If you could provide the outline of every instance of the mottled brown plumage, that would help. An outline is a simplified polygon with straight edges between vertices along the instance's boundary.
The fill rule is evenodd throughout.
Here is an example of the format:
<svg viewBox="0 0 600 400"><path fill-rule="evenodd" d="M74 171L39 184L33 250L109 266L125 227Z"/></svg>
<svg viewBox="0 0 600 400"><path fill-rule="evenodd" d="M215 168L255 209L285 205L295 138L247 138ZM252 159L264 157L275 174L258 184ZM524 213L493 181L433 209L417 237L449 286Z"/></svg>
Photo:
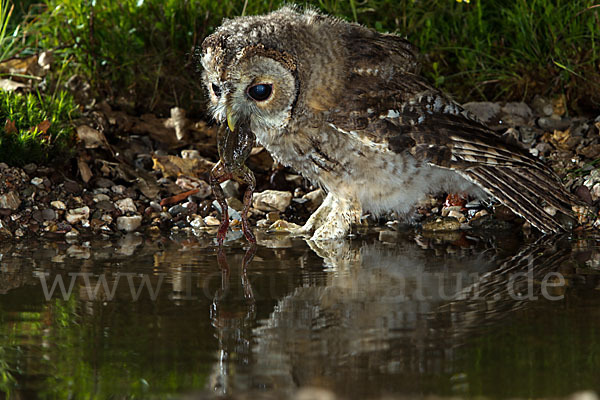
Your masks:
<svg viewBox="0 0 600 400"><path fill-rule="evenodd" d="M204 41L202 48L203 77L208 88L215 120L222 123L247 120L256 138L278 161L295 169L327 190L328 197L300 232L310 234L315 240L346 236L352 223L358 222L363 211L378 213L393 210L406 213L427 194L443 191L466 191L481 197L494 196L543 232L556 232L564 228L557 215L570 215L574 198L562 186L551 170L516 146L509 143L419 76L415 50L411 44L396 35L381 34L361 26L323 15L311 10L301 12L293 8L285 7L265 16L242 17L224 21L223 25ZM269 97L256 99L256 90L268 91Z"/></svg>

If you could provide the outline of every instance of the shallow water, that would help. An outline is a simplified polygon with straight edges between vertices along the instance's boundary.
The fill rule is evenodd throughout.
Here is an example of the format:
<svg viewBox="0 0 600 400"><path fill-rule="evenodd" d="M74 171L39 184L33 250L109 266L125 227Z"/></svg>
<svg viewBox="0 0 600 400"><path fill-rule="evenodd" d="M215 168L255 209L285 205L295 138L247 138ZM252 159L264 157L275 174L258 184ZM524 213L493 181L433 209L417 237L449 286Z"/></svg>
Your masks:
<svg viewBox="0 0 600 400"><path fill-rule="evenodd" d="M483 396L495 398L564 396L582 389L600 390L600 295L599 289L600 255L595 241L558 238L481 237L461 235L428 238L411 233L376 232L353 240L322 244L259 234L259 247L252 248L242 241L230 242L220 254L210 238L128 236L116 241L82 240L70 244L60 241L0 243L0 390L13 398L225 398L291 399L301 387L327 388L343 399L373 399L428 395L451 396Z"/></svg>

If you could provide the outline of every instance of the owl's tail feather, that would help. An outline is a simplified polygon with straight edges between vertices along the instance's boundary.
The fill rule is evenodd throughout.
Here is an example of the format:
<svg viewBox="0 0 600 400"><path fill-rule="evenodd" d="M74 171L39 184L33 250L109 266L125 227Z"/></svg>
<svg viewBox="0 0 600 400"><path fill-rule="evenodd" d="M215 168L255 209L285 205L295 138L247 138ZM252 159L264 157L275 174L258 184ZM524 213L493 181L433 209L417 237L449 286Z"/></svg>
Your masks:
<svg viewBox="0 0 600 400"><path fill-rule="evenodd" d="M574 196L564 190L557 179L550 171L531 170L524 168L507 168L487 166L481 166L463 171L467 177L476 183L488 189L490 193L514 212L525 219L538 229L545 233L555 233L569 229L565 224L557 219L558 213L573 217L571 206L578 203Z"/></svg>

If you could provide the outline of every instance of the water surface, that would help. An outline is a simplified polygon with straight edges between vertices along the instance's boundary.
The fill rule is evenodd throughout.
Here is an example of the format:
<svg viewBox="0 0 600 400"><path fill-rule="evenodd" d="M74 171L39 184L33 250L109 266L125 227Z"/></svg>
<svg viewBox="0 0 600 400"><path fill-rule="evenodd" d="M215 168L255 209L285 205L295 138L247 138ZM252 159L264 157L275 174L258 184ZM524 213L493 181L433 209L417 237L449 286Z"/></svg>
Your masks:
<svg viewBox="0 0 600 400"><path fill-rule="evenodd" d="M600 294L598 290L600 257L595 241L559 237L526 239L514 236L484 237L463 234L429 238L410 232L375 232L355 239L323 244L261 234L256 249L241 241L232 241L219 253L211 238L127 236L115 241L95 240L0 243L0 390L9 398L253 398L276 399L292 398L303 387L327 388L343 399L373 399L432 395L500 398L565 396L579 390L600 390Z"/></svg>

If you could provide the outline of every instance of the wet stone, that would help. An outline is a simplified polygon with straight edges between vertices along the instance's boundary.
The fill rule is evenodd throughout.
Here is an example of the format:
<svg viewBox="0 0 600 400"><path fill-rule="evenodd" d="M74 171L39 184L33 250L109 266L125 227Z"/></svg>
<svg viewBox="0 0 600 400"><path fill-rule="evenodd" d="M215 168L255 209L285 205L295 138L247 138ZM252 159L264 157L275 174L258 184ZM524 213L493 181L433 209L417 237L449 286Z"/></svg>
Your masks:
<svg viewBox="0 0 600 400"><path fill-rule="evenodd" d="M37 187L43 187L44 181L44 179L39 177L34 177L30 182L31 184Z"/></svg>
<svg viewBox="0 0 600 400"><path fill-rule="evenodd" d="M89 207L85 206L84 207L73 209L68 210L66 215L65 217L67 221L71 224L75 224L79 222L82 222L88 219L90 214L90 210Z"/></svg>
<svg viewBox="0 0 600 400"><path fill-rule="evenodd" d="M570 126L571 122L569 119L554 117L540 117L537 122L537 125L541 128L548 131L561 130L565 130Z"/></svg>
<svg viewBox="0 0 600 400"><path fill-rule="evenodd" d="M129 213L133 213L137 212L137 208L135 204L131 198L123 198L125 199L117 200L115 203L116 208L120 210L123 214Z"/></svg>
<svg viewBox="0 0 600 400"><path fill-rule="evenodd" d="M253 196L253 207L259 210L268 212L271 211L279 211L283 212L290 204L292 197L292 193L288 192L271 190L267 190L260 193L255 193Z"/></svg>
<svg viewBox="0 0 600 400"><path fill-rule="evenodd" d="M72 181L65 181L63 186L66 192L67 191L69 193L74 193L72 194L80 193L82 189L80 185L76 182Z"/></svg>
<svg viewBox="0 0 600 400"><path fill-rule="evenodd" d="M112 202L104 200L103 201L99 201L96 205L96 208L106 211L115 211L116 209L115 205Z"/></svg>
<svg viewBox="0 0 600 400"><path fill-rule="evenodd" d="M115 183L109 179L101 177L97 179L96 179L94 183L97 188L110 188L116 185L115 184Z"/></svg>
<svg viewBox="0 0 600 400"><path fill-rule="evenodd" d="M19 197L15 192L12 191L5 194L0 195L0 208L15 210L20 206L21 202L20 198Z"/></svg>
<svg viewBox="0 0 600 400"><path fill-rule="evenodd" d="M124 216L118 217L116 223L117 225L117 229L127 232L133 232L141 226L142 219L142 215L136 215L134 216Z"/></svg>
<svg viewBox="0 0 600 400"><path fill-rule="evenodd" d="M56 201L52 201L50 204L52 207L58 210L66 210L66 206L64 202L57 200Z"/></svg>
<svg viewBox="0 0 600 400"><path fill-rule="evenodd" d="M168 212L174 217L182 213L186 213L186 209L181 205L178 204L173 206L168 209Z"/></svg>
<svg viewBox="0 0 600 400"><path fill-rule="evenodd" d="M448 217L442 218L436 218L432 220L424 222L422 226L424 231L430 231L434 232L441 231L454 231L460 229L460 223L457 219Z"/></svg>

